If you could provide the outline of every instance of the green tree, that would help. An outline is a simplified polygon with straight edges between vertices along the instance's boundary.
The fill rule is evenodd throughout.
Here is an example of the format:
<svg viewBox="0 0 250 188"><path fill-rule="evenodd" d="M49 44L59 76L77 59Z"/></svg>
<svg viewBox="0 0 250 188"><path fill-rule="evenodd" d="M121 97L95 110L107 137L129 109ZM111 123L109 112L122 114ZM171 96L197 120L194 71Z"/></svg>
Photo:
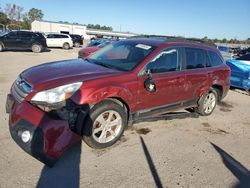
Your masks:
<svg viewBox="0 0 250 188"><path fill-rule="evenodd" d="M0 12L0 23L5 25L10 23L10 21L7 16L7 15L2 12Z"/></svg>
<svg viewBox="0 0 250 188"><path fill-rule="evenodd" d="M28 17L31 23L32 22L35 20L42 20L42 19L44 15L42 11L42 10L34 8L30 9L28 13Z"/></svg>
<svg viewBox="0 0 250 188"><path fill-rule="evenodd" d="M24 13L26 14L23 14L22 20L24 21L20 22L21 28L23 29L30 30L31 28L31 23L28 16L28 13Z"/></svg>
<svg viewBox="0 0 250 188"><path fill-rule="evenodd" d="M223 38L222 41L222 43L227 43L227 39L225 38Z"/></svg>

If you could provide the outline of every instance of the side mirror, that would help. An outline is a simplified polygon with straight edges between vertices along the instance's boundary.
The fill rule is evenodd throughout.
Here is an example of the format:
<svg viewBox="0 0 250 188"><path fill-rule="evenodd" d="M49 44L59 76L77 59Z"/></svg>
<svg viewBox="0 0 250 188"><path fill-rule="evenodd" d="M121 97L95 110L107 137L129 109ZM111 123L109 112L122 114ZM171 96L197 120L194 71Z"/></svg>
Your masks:
<svg viewBox="0 0 250 188"><path fill-rule="evenodd" d="M156 85L154 80L150 77L149 77L145 80L144 85L145 88L148 92L152 93L156 92Z"/></svg>

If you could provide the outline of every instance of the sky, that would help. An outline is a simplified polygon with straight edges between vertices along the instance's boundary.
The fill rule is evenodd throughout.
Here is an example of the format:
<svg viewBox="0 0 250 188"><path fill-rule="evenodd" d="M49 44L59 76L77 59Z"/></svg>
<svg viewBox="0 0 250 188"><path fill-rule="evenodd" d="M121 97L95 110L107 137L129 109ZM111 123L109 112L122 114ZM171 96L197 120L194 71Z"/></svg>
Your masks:
<svg viewBox="0 0 250 188"><path fill-rule="evenodd" d="M37 8L42 10L44 14L44 20L51 21L61 21L76 22L82 24L97 24L111 26L116 31L130 32L140 34L152 34L173 36L196 37L201 38L205 36L211 38L226 39L236 38L242 40L250 38L250 0L90 0L86 1L82 0L26 0L0 0L0 5L3 9L7 3L14 3L22 7L27 11L32 8Z"/></svg>

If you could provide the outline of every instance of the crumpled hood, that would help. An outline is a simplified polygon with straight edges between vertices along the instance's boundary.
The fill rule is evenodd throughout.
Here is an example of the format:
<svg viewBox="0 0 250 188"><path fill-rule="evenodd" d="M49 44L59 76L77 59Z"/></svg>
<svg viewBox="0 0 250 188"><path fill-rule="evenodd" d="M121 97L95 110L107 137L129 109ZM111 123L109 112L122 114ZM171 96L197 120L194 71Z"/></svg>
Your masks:
<svg viewBox="0 0 250 188"><path fill-rule="evenodd" d="M228 60L227 62L232 64L236 66L242 70L243 71L250 72L250 61L236 60Z"/></svg>
<svg viewBox="0 0 250 188"><path fill-rule="evenodd" d="M118 70L110 69L79 59L72 60L67 60L49 63L47 63L32 67L26 70L21 73L21 77L30 84L33 90L48 89L62 85L81 81L92 80L92 79L104 77L120 73Z"/></svg>

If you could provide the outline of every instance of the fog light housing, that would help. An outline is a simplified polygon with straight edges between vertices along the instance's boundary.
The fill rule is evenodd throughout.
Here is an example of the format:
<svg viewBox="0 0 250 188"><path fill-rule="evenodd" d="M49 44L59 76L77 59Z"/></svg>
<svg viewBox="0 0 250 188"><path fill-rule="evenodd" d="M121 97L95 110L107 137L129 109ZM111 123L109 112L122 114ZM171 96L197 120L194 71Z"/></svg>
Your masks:
<svg viewBox="0 0 250 188"><path fill-rule="evenodd" d="M21 139L24 143L28 143L29 142L31 138L31 134L30 131L26 130L22 132L21 135Z"/></svg>

